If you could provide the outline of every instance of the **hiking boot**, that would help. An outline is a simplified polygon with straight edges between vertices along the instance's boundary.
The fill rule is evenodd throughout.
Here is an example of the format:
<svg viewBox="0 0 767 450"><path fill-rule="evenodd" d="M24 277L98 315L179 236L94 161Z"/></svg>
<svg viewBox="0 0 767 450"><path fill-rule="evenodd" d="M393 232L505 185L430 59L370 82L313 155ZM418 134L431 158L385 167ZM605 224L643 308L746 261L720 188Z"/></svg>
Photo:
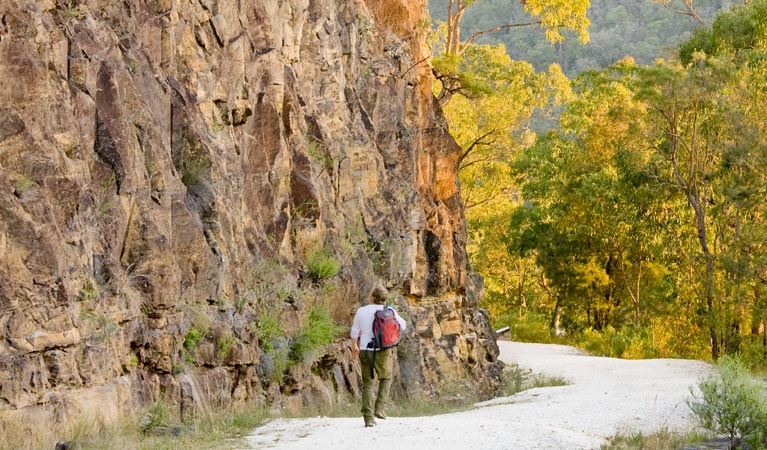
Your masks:
<svg viewBox="0 0 767 450"><path fill-rule="evenodd" d="M380 419L385 420L387 419L387 415L383 412L377 412L374 414L376 418Z"/></svg>
<svg viewBox="0 0 767 450"><path fill-rule="evenodd" d="M365 418L365 427L374 427L376 424L375 420L372 418Z"/></svg>

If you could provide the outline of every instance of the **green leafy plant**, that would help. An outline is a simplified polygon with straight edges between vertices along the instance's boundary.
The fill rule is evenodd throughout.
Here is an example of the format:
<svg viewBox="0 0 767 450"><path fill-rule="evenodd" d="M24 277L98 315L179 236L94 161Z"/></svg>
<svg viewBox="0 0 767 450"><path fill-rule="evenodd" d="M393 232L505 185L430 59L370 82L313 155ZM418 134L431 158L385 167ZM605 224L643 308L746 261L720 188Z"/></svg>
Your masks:
<svg viewBox="0 0 767 450"><path fill-rule="evenodd" d="M742 442L746 442L753 448L767 448L767 397L764 386L753 378L744 364L738 357L729 355L721 358L717 364L718 372L705 378L698 383L699 395L691 389L692 398L688 400L688 405L700 423L702 427L719 435L724 435L729 438L731 448L738 448Z"/></svg>
<svg viewBox="0 0 767 450"><path fill-rule="evenodd" d="M331 256L325 248L313 251L307 256L306 264L309 277L315 281L319 281L333 277L339 272L341 267L339 262L332 256Z"/></svg>
<svg viewBox="0 0 767 450"><path fill-rule="evenodd" d="M185 337L183 344L183 346L187 351L192 352L197 346L199 342L204 336L204 332L194 327L190 328Z"/></svg>

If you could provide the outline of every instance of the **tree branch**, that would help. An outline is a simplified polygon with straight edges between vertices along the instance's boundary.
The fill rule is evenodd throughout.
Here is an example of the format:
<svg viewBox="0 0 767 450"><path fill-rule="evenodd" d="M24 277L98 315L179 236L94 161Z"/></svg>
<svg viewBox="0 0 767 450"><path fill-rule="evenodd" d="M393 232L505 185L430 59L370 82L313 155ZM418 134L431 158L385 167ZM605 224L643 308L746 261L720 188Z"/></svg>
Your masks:
<svg viewBox="0 0 767 450"><path fill-rule="evenodd" d="M489 145L493 143L497 140L497 136L493 136L493 138L486 142L482 141L489 136L494 134L496 130L495 128L491 129L491 130L475 139L471 144L464 152L459 159L458 164L460 165L463 161L471 152L476 146L481 145Z"/></svg>
<svg viewBox="0 0 767 450"><path fill-rule="evenodd" d="M689 16L693 18L700 23L704 23L703 19L700 16L695 10L693 4L693 0L684 0L684 3L688 10L679 10L671 7L670 3L662 2L659 4L663 7L675 13Z"/></svg>
<svg viewBox="0 0 767 450"><path fill-rule="evenodd" d="M529 26L537 25L542 23L542 21L535 21L533 22L523 23L507 24L488 29L475 32L464 42L461 49L461 53L478 37L482 35L510 28Z"/></svg>

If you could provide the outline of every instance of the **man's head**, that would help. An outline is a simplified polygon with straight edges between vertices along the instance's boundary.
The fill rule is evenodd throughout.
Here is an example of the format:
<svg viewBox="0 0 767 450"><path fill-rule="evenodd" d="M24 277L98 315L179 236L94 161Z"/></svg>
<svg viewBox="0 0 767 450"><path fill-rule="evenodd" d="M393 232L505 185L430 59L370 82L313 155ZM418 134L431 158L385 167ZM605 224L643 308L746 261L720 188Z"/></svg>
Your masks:
<svg viewBox="0 0 767 450"><path fill-rule="evenodd" d="M388 290L384 287L379 285L374 288L370 295L371 303L381 305L385 304L388 299L388 294L389 296Z"/></svg>

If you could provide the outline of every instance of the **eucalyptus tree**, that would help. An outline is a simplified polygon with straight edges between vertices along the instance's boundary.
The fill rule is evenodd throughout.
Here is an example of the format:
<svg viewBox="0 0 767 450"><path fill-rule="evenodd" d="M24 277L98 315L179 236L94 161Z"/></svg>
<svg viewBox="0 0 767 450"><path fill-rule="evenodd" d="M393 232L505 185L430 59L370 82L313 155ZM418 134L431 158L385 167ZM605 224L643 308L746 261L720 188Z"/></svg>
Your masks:
<svg viewBox="0 0 767 450"><path fill-rule="evenodd" d="M446 22L441 25L440 42L435 46L437 50L434 60L434 72L440 86L437 96L440 105L446 104L455 93L462 92L469 96L475 95L472 81L473 75L462 56L475 45L475 40L480 36L510 28L536 26L542 27L545 32L545 37L550 43L559 42L564 39L561 31L572 30L581 42L586 43L589 38L588 32L589 20L586 14L590 5L590 0L520 0L524 10L530 14L533 20L521 22L500 23L490 28L476 31L467 37L461 37L461 22L468 8L475 4L475 0L448 0Z"/></svg>

